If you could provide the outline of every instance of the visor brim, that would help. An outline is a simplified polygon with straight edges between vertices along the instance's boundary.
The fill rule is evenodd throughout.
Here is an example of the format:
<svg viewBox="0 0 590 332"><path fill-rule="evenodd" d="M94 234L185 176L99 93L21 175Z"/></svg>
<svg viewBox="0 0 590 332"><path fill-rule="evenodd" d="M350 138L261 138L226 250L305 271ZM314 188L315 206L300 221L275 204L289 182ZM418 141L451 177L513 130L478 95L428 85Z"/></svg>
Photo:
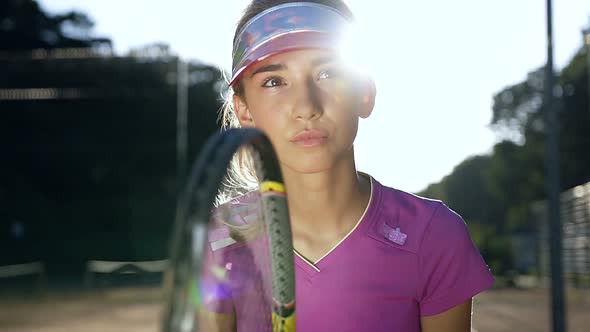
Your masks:
<svg viewBox="0 0 590 332"><path fill-rule="evenodd" d="M333 33L314 31L298 31L275 37L267 42L261 44L244 57L243 59L234 70L229 84L231 88L238 80L243 77L244 73L254 65L273 56L287 52L306 49L314 49L337 50L339 45L336 37Z"/></svg>

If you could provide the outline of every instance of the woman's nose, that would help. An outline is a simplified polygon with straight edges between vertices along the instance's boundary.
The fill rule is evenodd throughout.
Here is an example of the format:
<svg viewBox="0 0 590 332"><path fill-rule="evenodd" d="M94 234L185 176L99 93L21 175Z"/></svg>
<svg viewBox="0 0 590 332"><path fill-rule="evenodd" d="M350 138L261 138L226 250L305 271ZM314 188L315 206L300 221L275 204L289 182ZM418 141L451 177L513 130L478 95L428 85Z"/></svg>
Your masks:
<svg viewBox="0 0 590 332"><path fill-rule="evenodd" d="M323 110L321 101L319 88L313 78L308 78L302 82L297 88L296 98L296 102L293 109L293 114L294 118L299 119L306 120L318 117L323 113Z"/></svg>

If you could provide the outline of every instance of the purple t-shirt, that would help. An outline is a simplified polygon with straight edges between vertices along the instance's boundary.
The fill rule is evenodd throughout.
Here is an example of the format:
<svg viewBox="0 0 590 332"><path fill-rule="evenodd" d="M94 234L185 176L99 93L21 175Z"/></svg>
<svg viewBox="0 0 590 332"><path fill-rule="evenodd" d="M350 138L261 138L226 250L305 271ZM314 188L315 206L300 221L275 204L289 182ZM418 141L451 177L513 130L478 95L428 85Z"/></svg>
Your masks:
<svg viewBox="0 0 590 332"><path fill-rule="evenodd" d="M426 199L384 186L372 178L372 193L370 202L362 218L351 232L325 256L313 264L299 255L295 254L296 278L296 317L297 331L304 332L355 331L389 332L393 331L414 332L420 331L420 317L439 314L464 302L493 285L494 278L471 239L467 227L462 218L439 201ZM249 282L241 281L216 292L223 295L208 304L219 312L236 312L238 319L238 332L251 332L257 318L247 314L248 310L266 304L253 302L245 293L255 294L259 290L254 284L270 282L263 276L253 274ZM237 266L252 259L248 254L248 250L240 250L239 244L230 244L222 248L214 248L217 255L223 255L225 261L234 266L230 272L235 274L238 281Z"/></svg>

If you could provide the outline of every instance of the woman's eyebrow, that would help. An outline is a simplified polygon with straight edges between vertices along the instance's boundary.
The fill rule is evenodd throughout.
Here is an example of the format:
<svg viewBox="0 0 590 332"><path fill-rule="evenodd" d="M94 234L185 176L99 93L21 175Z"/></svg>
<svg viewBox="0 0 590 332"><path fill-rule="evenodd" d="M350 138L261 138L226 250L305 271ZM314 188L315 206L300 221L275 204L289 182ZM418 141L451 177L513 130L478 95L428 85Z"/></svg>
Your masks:
<svg viewBox="0 0 590 332"><path fill-rule="evenodd" d="M269 72L283 70L287 69L286 65L282 64L271 64L264 66L260 67L253 72L250 76L251 78L257 74L265 72Z"/></svg>
<svg viewBox="0 0 590 332"><path fill-rule="evenodd" d="M336 58L332 56L323 56L325 57L320 57L313 60L312 62L312 66L315 67L323 65L327 63L333 62L336 61Z"/></svg>

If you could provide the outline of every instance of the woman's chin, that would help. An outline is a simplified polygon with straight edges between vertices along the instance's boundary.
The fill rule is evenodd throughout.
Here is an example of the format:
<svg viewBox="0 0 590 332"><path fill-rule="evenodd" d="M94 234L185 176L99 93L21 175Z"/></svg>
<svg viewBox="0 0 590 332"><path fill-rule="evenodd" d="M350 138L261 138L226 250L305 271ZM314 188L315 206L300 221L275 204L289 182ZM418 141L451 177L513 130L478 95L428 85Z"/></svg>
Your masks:
<svg viewBox="0 0 590 332"><path fill-rule="evenodd" d="M283 173L289 172L287 173L306 174L316 174L320 173L325 172L332 168L333 164L326 161L315 160L311 161L301 160L288 163L282 163L283 169Z"/></svg>

